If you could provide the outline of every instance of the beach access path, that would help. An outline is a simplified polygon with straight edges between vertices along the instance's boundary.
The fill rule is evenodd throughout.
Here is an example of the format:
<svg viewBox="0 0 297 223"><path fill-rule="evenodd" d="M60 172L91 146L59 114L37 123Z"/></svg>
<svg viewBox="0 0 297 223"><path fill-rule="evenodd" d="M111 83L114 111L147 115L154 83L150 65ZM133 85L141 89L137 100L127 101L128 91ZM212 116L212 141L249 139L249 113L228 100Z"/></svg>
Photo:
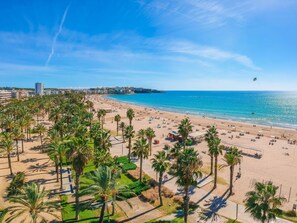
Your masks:
<svg viewBox="0 0 297 223"><path fill-rule="evenodd" d="M222 196L219 197L214 195L210 192L200 188L193 188L190 192L190 200L198 204L203 210L197 214L197 220L201 213L211 219L217 218L217 215L232 219L236 219L241 222L248 223L254 223L258 222L251 217L249 213L246 213L243 205L235 203L235 202L228 200L228 191ZM117 156L127 155L128 151L123 143L121 143L121 137L118 137L111 140L113 146L111 150L112 156L116 155ZM163 184L166 187L176 194L178 195L182 195L182 192L178 188L175 178L171 177ZM152 178L155 179L156 177L156 172L152 169L150 160L143 160L143 171ZM290 222L282 219L276 219L275 223L288 223ZM139 166L139 162L135 163ZM173 217L174 215L170 216Z"/></svg>

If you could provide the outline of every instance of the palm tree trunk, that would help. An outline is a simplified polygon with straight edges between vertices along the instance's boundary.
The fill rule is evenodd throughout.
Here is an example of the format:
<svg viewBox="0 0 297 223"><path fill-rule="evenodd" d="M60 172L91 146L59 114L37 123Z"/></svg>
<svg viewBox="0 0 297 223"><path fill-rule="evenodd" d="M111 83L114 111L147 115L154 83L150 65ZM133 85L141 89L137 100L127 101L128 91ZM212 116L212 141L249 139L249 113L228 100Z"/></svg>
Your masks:
<svg viewBox="0 0 297 223"><path fill-rule="evenodd" d="M79 195L80 179L80 174L76 172L76 191L75 196L76 208L76 212L75 219L78 220L79 220Z"/></svg>
<svg viewBox="0 0 297 223"><path fill-rule="evenodd" d="M188 188L187 186L185 189L184 204L184 222L187 223L188 217L189 203Z"/></svg>
<svg viewBox="0 0 297 223"><path fill-rule="evenodd" d="M13 175L12 167L11 162L10 152L7 154L9 167L10 171L10 175Z"/></svg>
<svg viewBox="0 0 297 223"><path fill-rule="evenodd" d="M129 124L131 127L132 123L132 119L129 119Z"/></svg>
<svg viewBox="0 0 297 223"><path fill-rule="evenodd" d="M215 157L214 168L214 190L217 186L217 164L218 160L216 159L219 157L215 156L214 159Z"/></svg>
<svg viewBox="0 0 297 223"><path fill-rule="evenodd" d="M233 178L234 166L231 165L230 168L230 189L229 190L231 196L233 193Z"/></svg>
<svg viewBox="0 0 297 223"><path fill-rule="evenodd" d="M152 155L152 139L149 139L149 145L150 155Z"/></svg>
<svg viewBox="0 0 297 223"><path fill-rule="evenodd" d="M118 135L119 125L117 121L117 137Z"/></svg>
<svg viewBox="0 0 297 223"><path fill-rule="evenodd" d="M24 153L24 140L22 138L22 153Z"/></svg>
<svg viewBox="0 0 297 223"><path fill-rule="evenodd" d="M122 135L123 143L125 143L124 128L123 130L122 128Z"/></svg>
<svg viewBox="0 0 297 223"><path fill-rule="evenodd" d="M63 187L63 183L62 170L63 170L62 167L62 161L61 159L59 164L60 166L60 188L62 191Z"/></svg>
<svg viewBox="0 0 297 223"><path fill-rule="evenodd" d="M58 167L58 163L56 160L55 164L56 174L56 182L59 182L59 174Z"/></svg>
<svg viewBox="0 0 297 223"><path fill-rule="evenodd" d="M114 216L115 212L115 205L116 197L117 196L113 195L112 209L111 217L112 216Z"/></svg>
<svg viewBox="0 0 297 223"><path fill-rule="evenodd" d="M128 154L129 162L131 162L131 137L129 137L128 146L128 150L129 148Z"/></svg>
<svg viewBox="0 0 297 223"><path fill-rule="evenodd" d="M213 173L213 155L211 155L211 168L210 175L214 174Z"/></svg>
<svg viewBox="0 0 297 223"><path fill-rule="evenodd" d="M103 223L104 219L104 215L106 203L104 198L103 200L103 203L101 209L99 221L99 223Z"/></svg>
<svg viewBox="0 0 297 223"><path fill-rule="evenodd" d="M161 192L162 182L163 176L163 172L160 172L159 177L159 185L157 186L159 186L158 190L160 202L160 206L163 206L162 193Z"/></svg>
<svg viewBox="0 0 297 223"><path fill-rule="evenodd" d="M142 155L140 158L140 182L142 182Z"/></svg>
<svg viewBox="0 0 297 223"><path fill-rule="evenodd" d="M20 161L19 156L19 151L18 140L16 140L16 147L17 157L17 161Z"/></svg>
<svg viewBox="0 0 297 223"><path fill-rule="evenodd" d="M39 133L41 144L42 146L42 135L40 134Z"/></svg>

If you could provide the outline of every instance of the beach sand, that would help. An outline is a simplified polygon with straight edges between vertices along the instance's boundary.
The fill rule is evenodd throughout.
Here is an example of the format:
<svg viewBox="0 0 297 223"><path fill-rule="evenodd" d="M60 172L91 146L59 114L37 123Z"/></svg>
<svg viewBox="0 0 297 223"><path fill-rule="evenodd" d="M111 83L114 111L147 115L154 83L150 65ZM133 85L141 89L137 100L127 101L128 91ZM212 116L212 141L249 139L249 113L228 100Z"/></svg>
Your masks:
<svg viewBox="0 0 297 223"><path fill-rule="evenodd" d="M112 111L106 115L104 128L112 130L112 134L116 132L116 122L113 121L115 115L120 114L123 122L128 123L126 116L127 107L135 109L135 117L133 121L134 129L137 131L142 128L152 127L156 133L156 139L160 140L160 144L153 146L153 154L157 151L162 150L165 144L172 145L175 144L165 139L169 132L176 131L179 123L184 117L189 117L194 126L193 131L205 132L208 126L214 125L217 127L222 143L228 146L236 146L244 152L248 154L254 155L255 153L262 154L262 158L260 159L244 155L242 160L241 169L241 177L236 180L236 176L239 170L239 166L236 166L235 171L234 195L230 199L238 203L243 203L246 192L252 190L253 186L256 181L267 181L271 180L275 185L279 186L281 195L289 199L284 205L284 209L292 209L293 204L297 202L297 145L291 144L287 140L297 140L297 131L292 129L284 129L231 121L196 116L164 111L120 102L96 95L92 95L88 97L94 104L94 109L111 109ZM229 168L224 166L223 156L220 156L219 161L220 170L218 175L220 183L218 187L212 194L221 195L228 189L229 175ZM194 146L199 152L203 160L204 164L203 170L209 170L210 162L210 158L207 154L208 148L205 141ZM211 183L203 187L206 191L211 190L212 184ZM272 146L271 141L278 137ZM258 134L263 135L257 139Z"/></svg>

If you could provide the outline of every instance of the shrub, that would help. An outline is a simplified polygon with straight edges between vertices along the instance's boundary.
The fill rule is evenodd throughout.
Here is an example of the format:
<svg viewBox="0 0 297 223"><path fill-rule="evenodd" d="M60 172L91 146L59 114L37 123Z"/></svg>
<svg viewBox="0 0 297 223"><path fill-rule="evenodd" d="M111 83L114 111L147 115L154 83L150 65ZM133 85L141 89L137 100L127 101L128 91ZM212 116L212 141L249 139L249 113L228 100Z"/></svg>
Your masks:
<svg viewBox="0 0 297 223"><path fill-rule="evenodd" d="M19 194L21 189L23 188L24 184L25 177L25 173L23 172L17 172L15 176L13 178L10 184L7 188L7 194L8 198L10 196Z"/></svg>
<svg viewBox="0 0 297 223"><path fill-rule="evenodd" d="M133 163L127 163L121 166L124 172L131 170L135 170L137 167L137 165Z"/></svg>
<svg viewBox="0 0 297 223"><path fill-rule="evenodd" d="M125 164L129 163L128 157L126 156L120 156L122 157L118 157L117 156L116 161L121 164Z"/></svg>
<svg viewBox="0 0 297 223"><path fill-rule="evenodd" d="M180 205L184 204L183 203L183 198L180 196L174 196L173 199L173 201L179 204Z"/></svg>
<svg viewBox="0 0 297 223"><path fill-rule="evenodd" d="M289 217L296 217L297 216L296 211L292 210L285 212L285 215Z"/></svg>

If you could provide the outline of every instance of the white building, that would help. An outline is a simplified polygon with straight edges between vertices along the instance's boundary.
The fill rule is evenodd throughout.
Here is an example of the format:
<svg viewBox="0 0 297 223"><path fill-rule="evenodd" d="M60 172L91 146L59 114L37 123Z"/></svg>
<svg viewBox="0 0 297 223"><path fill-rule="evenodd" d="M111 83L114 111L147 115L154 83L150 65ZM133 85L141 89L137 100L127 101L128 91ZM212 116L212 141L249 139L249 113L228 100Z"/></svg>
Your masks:
<svg viewBox="0 0 297 223"><path fill-rule="evenodd" d="M9 91L4 91L0 90L0 103L4 103L4 102L9 100L9 99L13 98L13 92Z"/></svg>
<svg viewBox="0 0 297 223"><path fill-rule="evenodd" d="M44 84L42 83L35 83L35 94L38 95L44 95Z"/></svg>

